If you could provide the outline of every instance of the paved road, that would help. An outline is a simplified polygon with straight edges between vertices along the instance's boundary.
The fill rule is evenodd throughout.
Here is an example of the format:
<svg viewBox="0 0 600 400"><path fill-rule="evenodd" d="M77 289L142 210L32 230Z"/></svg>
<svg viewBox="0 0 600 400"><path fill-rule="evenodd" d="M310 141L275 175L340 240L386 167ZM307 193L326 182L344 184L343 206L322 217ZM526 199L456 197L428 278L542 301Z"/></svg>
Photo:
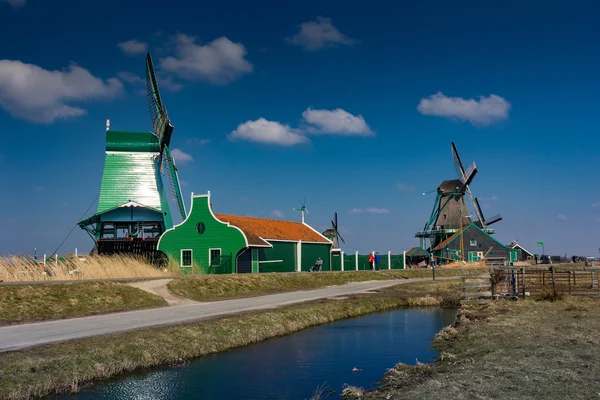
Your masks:
<svg viewBox="0 0 600 400"><path fill-rule="evenodd" d="M313 290L300 291L255 297L184 305L135 311L20 325L4 327L0 328L0 352L15 350L37 345L120 332L124 332L144 328L176 324L201 320L208 318L255 310L267 309L290 304L330 297L340 296L369 291L411 282L429 280L429 278L422 279L411 279L359 282Z"/></svg>

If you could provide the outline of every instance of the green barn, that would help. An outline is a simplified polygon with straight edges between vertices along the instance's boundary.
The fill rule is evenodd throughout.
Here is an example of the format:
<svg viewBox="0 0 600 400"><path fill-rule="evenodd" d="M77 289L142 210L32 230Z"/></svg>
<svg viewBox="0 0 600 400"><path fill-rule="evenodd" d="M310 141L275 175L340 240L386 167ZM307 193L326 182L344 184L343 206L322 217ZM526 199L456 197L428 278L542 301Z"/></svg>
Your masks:
<svg viewBox="0 0 600 400"><path fill-rule="evenodd" d="M280 272L309 271L319 256L323 261L322 270L331 270L331 241L314 229L305 223L220 214L213 213L209 192L205 195L192 195L191 208L186 219L180 224L166 231L161 237L157 247L179 266L190 271L195 269L207 273L235 273Z"/></svg>

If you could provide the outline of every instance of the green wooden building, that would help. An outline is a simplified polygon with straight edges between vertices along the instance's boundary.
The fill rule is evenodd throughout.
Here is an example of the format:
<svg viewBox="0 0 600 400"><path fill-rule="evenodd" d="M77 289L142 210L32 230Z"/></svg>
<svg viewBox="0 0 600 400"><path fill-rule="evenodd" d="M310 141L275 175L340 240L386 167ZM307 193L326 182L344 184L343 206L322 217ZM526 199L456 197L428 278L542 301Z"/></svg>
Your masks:
<svg viewBox="0 0 600 400"><path fill-rule="evenodd" d="M308 271L320 256L323 261L322 270L331 270L331 250L332 242L306 223L221 214L214 214L209 193L205 195L192 195L191 208L185 220L167 231L159 238L158 249L166 254L169 259L184 269L201 271L207 273L235 273L280 272Z"/></svg>

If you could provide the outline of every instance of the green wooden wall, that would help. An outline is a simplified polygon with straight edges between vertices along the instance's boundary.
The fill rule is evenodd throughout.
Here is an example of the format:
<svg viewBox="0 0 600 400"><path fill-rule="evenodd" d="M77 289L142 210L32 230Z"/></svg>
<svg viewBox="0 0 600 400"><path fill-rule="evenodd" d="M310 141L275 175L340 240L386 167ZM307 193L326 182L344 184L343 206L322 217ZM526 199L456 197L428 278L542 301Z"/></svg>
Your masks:
<svg viewBox="0 0 600 400"><path fill-rule="evenodd" d="M325 244L301 243L301 250L302 261L301 270L304 271L309 271L310 269L315 263L319 256L323 260L322 271L331 271L330 258L330 244L326 243Z"/></svg>
<svg viewBox="0 0 600 400"><path fill-rule="evenodd" d="M260 263L260 272L294 272L296 267L296 248L297 244L294 242L283 242L271 241L273 248L258 248L259 257L259 261L271 261L282 260L282 263Z"/></svg>
<svg viewBox="0 0 600 400"><path fill-rule="evenodd" d="M206 274L208 272L209 262L209 248L220 248L222 255L232 255L234 260L239 250L246 248L246 242L244 236L239 230L218 221L214 218L209 208L209 200L207 196L193 198L190 212L187 219L180 225L163 233L158 244L158 250L162 251L178 265L181 265L180 255L182 249L193 249L193 266ZM198 233L197 228L198 223L203 223L205 227L203 234ZM232 262L232 268L234 273L235 267L234 262Z"/></svg>

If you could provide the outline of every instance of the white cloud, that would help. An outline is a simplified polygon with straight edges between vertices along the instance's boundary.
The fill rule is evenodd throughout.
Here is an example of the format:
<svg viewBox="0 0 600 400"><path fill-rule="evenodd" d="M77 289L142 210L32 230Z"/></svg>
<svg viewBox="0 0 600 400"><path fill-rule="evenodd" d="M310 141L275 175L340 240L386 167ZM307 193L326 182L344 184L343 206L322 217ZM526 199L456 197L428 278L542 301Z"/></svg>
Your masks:
<svg viewBox="0 0 600 400"><path fill-rule="evenodd" d="M210 139L203 139L195 138L191 138L186 141L186 143L189 145L204 145L210 143Z"/></svg>
<svg viewBox="0 0 600 400"><path fill-rule="evenodd" d="M341 44L350 45L357 42L343 34L335 27L331 24L331 19L319 16L316 20L303 23L300 26L300 31L292 37L286 39L291 43L303 47L308 50L312 51Z"/></svg>
<svg viewBox="0 0 600 400"><path fill-rule="evenodd" d="M492 124L499 121L507 119L511 104L503 98L493 93L487 97L481 95L479 101L472 99L466 99L459 97L447 97L443 93L439 92L421 100L417 108L419 112L425 115L430 115L451 118L456 118L464 121L468 121L475 126L483 126Z"/></svg>
<svg viewBox="0 0 600 400"><path fill-rule="evenodd" d="M126 54L131 55L136 55L141 54L147 52L148 48L148 44L144 42L139 41L135 39L131 39L124 42L118 43L118 47Z"/></svg>
<svg viewBox="0 0 600 400"><path fill-rule="evenodd" d="M193 157L190 155L177 148L176 148L172 150L171 151L171 155L174 159L176 163L183 163L190 162L194 161Z"/></svg>
<svg viewBox="0 0 600 400"><path fill-rule="evenodd" d="M231 140L236 140L238 139L271 144L290 146L307 142L308 140L301 132L288 126L275 121L269 121L264 118L259 118L258 120L245 122L239 125L236 130L232 131L227 137Z"/></svg>
<svg viewBox="0 0 600 400"><path fill-rule="evenodd" d="M221 37L205 45L196 45L196 37L180 34L175 38L175 49L176 57L171 56L160 59L160 65L162 69L187 79L200 79L216 84L226 84L234 80L243 74L252 72L253 68L252 64L245 59L247 52L244 46L240 43L235 43L225 37Z"/></svg>
<svg viewBox="0 0 600 400"><path fill-rule="evenodd" d="M371 207L369 208L356 208L349 211L349 214L389 214L390 212L389 210L384 208L379 208Z"/></svg>
<svg viewBox="0 0 600 400"><path fill-rule="evenodd" d="M559 213L558 215L557 213L557 219L562 220L560 221L565 221L569 220L568 216Z"/></svg>
<svg viewBox="0 0 600 400"><path fill-rule="evenodd" d="M17 8L24 6L26 4L27 0L6 0L6 2L7 2L16 9Z"/></svg>
<svg viewBox="0 0 600 400"><path fill-rule="evenodd" d="M117 75L121 80L135 86L143 86L144 89L138 92L141 94L146 94L145 84L146 86L146 80L140 76L130 72L124 71L120 71ZM167 77L157 76L158 84L160 90L165 89L171 92L176 92L182 89L184 87L181 84L174 82L172 77Z"/></svg>
<svg viewBox="0 0 600 400"><path fill-rule="evenodd" d="M362 115L356 116L342 109L338 108L334 110L313 110L310 107L301 114L306 122L314 126L316 129L309 128L307 132L314 133L349 135L365 136L373 136L374 134L366 122Z"/></svg>
<svg viewBox="0 0 600 400"><path fill-rule="evenodd" d="M415 190L415 187L411 185L406 185L401 183L397 183L396 185L398 190L403 191L411 191Z"/></svg>
<svg viewBox="0 0 600 400"><path fill-rule="evenodd" d="M165 77L157 76L158 86L159 84L159 89L163 89L164 88L170 92L176 92L180 91L183 87L183 85L174 81L172 77Z"/></svg>
<svg viewBox="0 0 600 400"><path fill-rule="evenodd" d="M600 208L600 202L596 202L594 203L593 203L589 206L592 208Z"/></svg>
<svg viewBox="0 0 600 400"><path fill-rule="evenodd" d="M117 72L117 76L123 81L133 85L139 84L141 85L145 85L145 80L141 77L133 73L125 71Z"/></svg>
<svg viewBox="0 0 600 400"><path fill-rule="evenodd" d="M283 213L279 210L273 210L270 214L272 217L279 218L281 219L285 217Z"/></svg>
<svg viewBox="0 0 600 400"><path fill-rule="evenodd" d="M115 97L121 93L123 88L121 81L115 78L111 78L105 81L95 77L87 70L74 64L62 71L50 71L35 65L13 60L0 60L0 106L14 116L40 123L51 123L56 120L77 117L87 114L85 109L67 104L76 101Z"/></svg>

